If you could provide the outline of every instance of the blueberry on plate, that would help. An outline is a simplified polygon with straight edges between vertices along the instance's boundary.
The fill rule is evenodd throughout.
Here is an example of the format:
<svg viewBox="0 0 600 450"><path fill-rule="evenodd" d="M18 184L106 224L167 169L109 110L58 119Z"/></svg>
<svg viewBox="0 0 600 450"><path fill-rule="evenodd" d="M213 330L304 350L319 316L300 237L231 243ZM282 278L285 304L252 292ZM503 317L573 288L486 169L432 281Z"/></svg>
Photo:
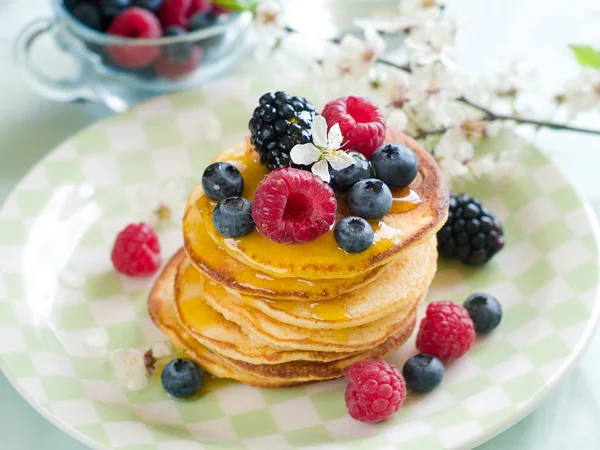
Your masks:
<svg viewBox="0 0 600 450"><path fill-rule="evenodd" d="M187 398L192 396L198 392L202 386L204 379L204 373L197 363L187 358L178 358L166 364L161 373L161 382L164 389L170 396L177 398Z"/></svg>
<svg viewBox="0 0 600 450"><path fill-rule="evenodd" d="M255 226L252 217L252 205L250 201L241 197L232 197L224 200L216 205L212 215L213 223L217 231L223 236L231 238L237 238L245 236L254 230Z"/></svg>
<svg viewBox="0 0 600 450"><path fill-rule="evenodd" d="M131 7L131 0L101 0L99 5L102 15L109 20L111 20L124 10Z"/></svg>
<svg viewBox="0 0 600 450"><path fill-rule="evenodd" d="M390 210L392 206L392 195L390 190L384 182L378 179L369 178L358 182L352 187L348 193L347 198L349 209L355 215L367 219L379 219L385 216Z"/></svg>
<svg viewBox="0 0 600 450"><path fill-rule="evenodd" d="M371 158L371 162L375 171L376 177L384 182L391 188L403 188L409 186L416 176L418 172L418 161L414 152L406 146L397 144L385 144L376 149Z"/></svg>
<svg viewBox="0 0 600 450"><path fill-rule="evenodd" d="M422 353L413 356L407 360L403 368L402 375L408 387L412 390L418 392L428 392L433 390L441 383L444 376L444 368L442 363L437 357Z"/></svg>
<svg viewBox="0 0 600 450"><path fill-rule="evenodd" d="M87 3L82 3L74 7L72 12L73 16L81 23L86 26L92 29L100 31L102 30L104 25L102 16L97 6L93 4Z"/></svg>
<svg viewBox="0 0 600 450"><path fill-rule="evenodd" d="M154 12L158 10L162 4L164 0L132 0L132 5L138 7L146 9Z"/></svg>
<svg viewBox="0 0 600 450"><path fill-rule="evenodd" d="M361 253L370 247L374 240L374 233L370 224L365 220L359 217L350 216L344 218L337 223L334 229L334 236L336 241L340 248L349 253Z"/></svg>
<svg viewBox="0 0 600 450"><path fill-rule="evenodd" d="M468 297L463 306L468 312L474 324L476 333L482 335L488 334L498 326L502 318L502 309L501 305L495 297L484 293L474 293Z"/></svg>
<svg viewBox="0 0 600 450"><path fill-rule="evenodd" d="M163 50L163 54L169 61L177 63L183 63L189 60L192 54L193 46L191 42L179 42L166 45ZM164 37L182 36L187 34L187 32L184 28L177 26L170 26L165 29Z"/></svg>
<svg viewBox="0 0 600 450"><path fill-rule="evenodd" d="M371 164L361 153L355 152L348 152L355 160L354 164L342 170L338 170L330 169L331 180L330 183L331 187L338 193L347 193L358 181L369 178L373 176Z"/></svg>
<svg viewBox="0 0 600 450"><path fill-rule="evenodd" d="M238 169L233 164L222 162L210 164L205 170L202 177L202 187L207 196L213 200L220 201L230 197L237 197L242 195L244 188L244 181L242 176Z"/></svg>

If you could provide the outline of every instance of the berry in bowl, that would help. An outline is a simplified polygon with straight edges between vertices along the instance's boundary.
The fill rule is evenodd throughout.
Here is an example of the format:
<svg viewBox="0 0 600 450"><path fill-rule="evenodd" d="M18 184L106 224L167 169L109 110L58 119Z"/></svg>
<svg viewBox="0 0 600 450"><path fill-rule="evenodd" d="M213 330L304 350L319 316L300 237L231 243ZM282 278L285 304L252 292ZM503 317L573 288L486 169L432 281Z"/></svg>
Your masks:
<svg viewBox="0 0 600 450"><path fill-rule="evenodd" d="M227 10L210 0L53 0L54 18L35 21L22 30L15 43L15 53L32 85L45 95L53 99L65 101L82 100L102 101L115 110L124 110L133 104L157 94L188 88L220 74L245 51L246 33L251 22L251 13ZM46 33L50 33L61 48L72 56L79 65L79 73L71 80L53 80L47 74L47 68L36 68L31 53L36 39Z"/></svg>

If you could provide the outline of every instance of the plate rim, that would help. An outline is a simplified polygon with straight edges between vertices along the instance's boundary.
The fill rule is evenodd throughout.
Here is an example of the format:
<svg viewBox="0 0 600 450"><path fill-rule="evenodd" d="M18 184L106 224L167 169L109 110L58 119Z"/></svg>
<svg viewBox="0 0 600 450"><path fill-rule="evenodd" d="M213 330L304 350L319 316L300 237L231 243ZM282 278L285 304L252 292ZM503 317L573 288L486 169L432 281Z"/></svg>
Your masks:
<svg viewBox="0 0 600 450"><path fill-rule="evenodd" d="M583 357L600 322L600 220L586 197L582 195L581 189L564 170L531 142L528 150L539 154L563 177L578 199L591 229L598 255L595 261L598 267L598 282L595 287L595 297L592 311L587 324L575 346L564 362L553 375L534 395L524 402L524 406L516 410L510 415L482 433L457 447L456 450L467 450L472 449L494 438L528 416L544 403L547 399L570 374ZM94 450L113 450L114 447L108 447L88 436L62 421L55 415L47 410L20 385L17 378L10 372L3 359L3 353L0 353L0 370L22 399L46 420L70 437ZM0 208L0 218L5 214L6 203L22 186L29 175L48 160L65 144L108 120L121 116L158 99L183 94L188 91L204 90L210 84L153 97L135 105L126 112L109 114L108 116L95 120L87 126L63 139L27 170L8 192ZM240 77L224 77L218 82L223 82ZM315 449L339 440L327 443L316 444ZM223 441L224 449L230 446ZM356 439L360 440L370 437L366 436Z"/></svg>

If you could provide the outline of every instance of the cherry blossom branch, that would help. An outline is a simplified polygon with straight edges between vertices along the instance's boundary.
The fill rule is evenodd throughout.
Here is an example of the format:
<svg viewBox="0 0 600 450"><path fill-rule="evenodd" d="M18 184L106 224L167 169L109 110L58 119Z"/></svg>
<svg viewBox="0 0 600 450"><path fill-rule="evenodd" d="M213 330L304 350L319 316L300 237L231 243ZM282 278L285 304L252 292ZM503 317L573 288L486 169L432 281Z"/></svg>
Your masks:
<svg viewBox="0 0 600 450"><path fill-rule="evenodd" d="M596 135L600 135L600 130L572 126L549 121L541 121L539 120L522 118L503 114L497 114L482 106L476 104L463 97L457 99L463 103L468 105L484 113L483 120L491 121L498 120L508 120L513 121L519 124L529 124L538 127L543 127L552 129L578 132Z"/></svg>
<svg viewBox="0 0 600 450"><path fill-rule="evenodd" d="M539 128L549 128L555 130L570 131L596 135L600 135L600 130L577 127L550 121L544 121L502 114L495 113L489 109L473 102L462 96L456 100L484 113L482 120L489 121L499 121L504 120L516 122L518 124L526 124L533 125ZM378 63L411 73L411 68L407 65L401 65L385 59L377 59ZM443 134L448 128L443 128L434 130L423 130L418 133L417 138L422 138L433 135Z"/></svg>

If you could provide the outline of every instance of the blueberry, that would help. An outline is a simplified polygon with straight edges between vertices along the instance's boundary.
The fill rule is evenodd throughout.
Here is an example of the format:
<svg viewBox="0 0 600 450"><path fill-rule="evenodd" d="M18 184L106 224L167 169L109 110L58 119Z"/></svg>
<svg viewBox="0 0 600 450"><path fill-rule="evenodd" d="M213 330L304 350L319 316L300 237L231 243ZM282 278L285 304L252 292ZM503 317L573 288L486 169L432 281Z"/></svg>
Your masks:
<svg viewBox="0 0 600 450"><path fill-rule="evenodd" d="M339 193L347 193L352 187L356 183L361 180L372 177L372 167L369 161L361 153L355 152L348 152L355 160L354 164L342 170L338 170L330 169L331 180L330 184L335 191Z"/></svg>
<svg viewBox="0 0 600 450"><path fill-rule="evenodd" d="M100 10L103 16L109 20L111 20L115 17L121 12L127 8L131 7L131 0L101 0L100 5Z"/></svg>
<svg viewBox="0 0 600 450"><path fill-rule="evenodd" d="M183 63L189 60L192 54L193 46L191 42L179 42L166 45L163 50L164 56L169 60L176 63ZM169 37L186 35L187 33L184 28L177 26L170 26L165 29L164 36Z"/></svg>
<svg viewBox="0 0 600 450"><path fill-rule="evenodd" d="M351 212L355 215L368 219L379 219L383 217L390 211L392 204L392 195L390 190L384 182L377 179L369 178L358 182L352 187L347 196L348 205Z"/></svg>
<svg viewBox="0 0 600 450"><path fill-rule="evenodd" d="M217 204L213 212L212 219L217 232L226 237L237 238L245 236L254 230L255 226L251 215L252 205L250 201L241 197L230 197Z"/></svg>
<svg viewBox="0 0 600 450"><path fill-rule="evenodd" d="M403 368L402 374L407 386L412 390L418 392L429 392L436 388L441 382L444 376L444 368L442 363L438 358L425 354L417 354L407 360Z"/></svg>
<svg viewBox="0 0 600 450"><path fill-rule="evenodd" d="M207 196L213 200L217 201L221 201L227 198L241 196L244 189L244 181L241 174L237 168L231 164L223 162L219 162L209 165L205 170L202 177L202 186Z"/></svg>
<svg viewBox="0 0 600 450"><path fill-rule="evenodd" d="M161 382L164 389L170 396L177 398L187 398L197 393L203 385L204 373L197 363L189 359L183 358L179 358L169 362L163 369L161 375Z"/></svg>
<svg viewBox="0 0 600 450"><path fill-rule="evenodd" d="M163 0L132 0L132 5L138 7L146 9L152 11L156 11L159 9L163 2Z"/></svg>
<svg viewBox="0 0 600 450"><path fill-rule="evenodd" d="M337 223L334 229L334 237L340 248L349 253L361 253L370 247L374 240L374 233L370 224L365 220L359 217L350 216L344 218Z"/></svg>
<svg viewBox="0 0 600 450"><path fill-rule="evenodd" d="M476 333L483 335L488 334L498 326L502 318L502 309L501 305L495 297L484 293L474 293L468 297L463 306L468 312L474 324Z"/></svg>
<svg viewBox="0 0 600 450"><path fill-rule="evenodd" d="M216 22L217 18L214 13L210 12L199 12L192 16L189 22L188 27L189 31L196 31L208 27L212 25Z"/></svg>
<svg viewBox="0 0 600 450"><path fill-rule="evenodd" d="M92 29L100 31L103 29L103 19L98 7L92 4L83 3L75 7L73 11L73 16L80 22L84 25Z"/></svg>
<svg viewBox="0 0 600 450"><path fill-rule="evenodd" d="M409 148L403 145L393 144L386 144L376 149L371 158L371 162L376 173L376 177L380 179L392 188L403 188L408 186L416 177L418 170L418 162L415 153Z"/></svg>

